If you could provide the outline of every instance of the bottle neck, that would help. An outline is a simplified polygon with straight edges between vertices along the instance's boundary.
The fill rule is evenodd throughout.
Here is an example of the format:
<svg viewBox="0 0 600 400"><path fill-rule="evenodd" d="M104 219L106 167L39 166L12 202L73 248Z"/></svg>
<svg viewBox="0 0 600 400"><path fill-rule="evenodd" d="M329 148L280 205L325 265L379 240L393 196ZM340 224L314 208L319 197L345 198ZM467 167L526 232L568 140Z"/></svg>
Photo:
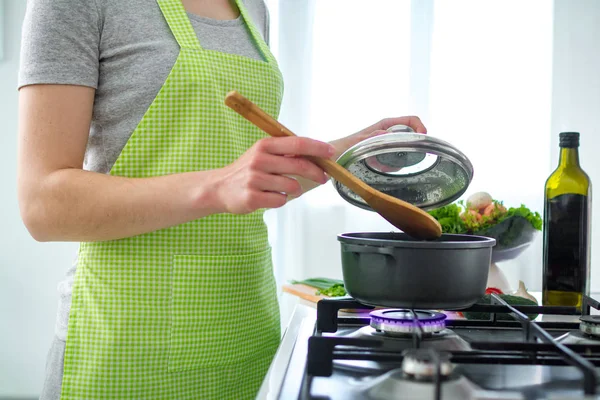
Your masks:
<svg viewBox="0 0 600 400"><path fill-rule="evenodd" d="M577 147L567 148L560 148L560 153L559 166L560 168L579 167L579 160L578 149Z"/></svg>

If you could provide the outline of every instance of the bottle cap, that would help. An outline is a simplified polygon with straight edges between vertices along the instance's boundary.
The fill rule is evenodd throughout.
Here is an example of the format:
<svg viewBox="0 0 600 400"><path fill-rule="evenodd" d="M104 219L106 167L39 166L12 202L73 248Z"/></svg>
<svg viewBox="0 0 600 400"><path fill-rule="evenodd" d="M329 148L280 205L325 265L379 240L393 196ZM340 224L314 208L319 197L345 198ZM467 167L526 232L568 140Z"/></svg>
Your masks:
<svg viewBox="0 0 600 400"><path fill-rule="evenodd" d="M580 135L579 132L561 132L559 135L559 145L560 147L569 148L574 148L579 146L579 139Z"/></svg>

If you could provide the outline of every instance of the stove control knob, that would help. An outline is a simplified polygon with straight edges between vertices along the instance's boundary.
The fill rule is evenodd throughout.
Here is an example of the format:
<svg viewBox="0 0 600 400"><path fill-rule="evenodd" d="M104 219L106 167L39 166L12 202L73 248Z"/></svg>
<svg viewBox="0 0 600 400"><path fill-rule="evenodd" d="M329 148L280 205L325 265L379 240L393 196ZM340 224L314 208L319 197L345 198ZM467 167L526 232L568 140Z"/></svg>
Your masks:
<svg viewBox="0 0 600 400"><path fill-rule="evenodd" d="M406 376L419 380L424 379L431 379L435 377L436 373L436 358L439 363L440 369L440 377L443 378L449 376L453 370L453 366L450 360L450 354L445 352L439 352L432 349L408 349L403 354L402 370Z"/></svg>

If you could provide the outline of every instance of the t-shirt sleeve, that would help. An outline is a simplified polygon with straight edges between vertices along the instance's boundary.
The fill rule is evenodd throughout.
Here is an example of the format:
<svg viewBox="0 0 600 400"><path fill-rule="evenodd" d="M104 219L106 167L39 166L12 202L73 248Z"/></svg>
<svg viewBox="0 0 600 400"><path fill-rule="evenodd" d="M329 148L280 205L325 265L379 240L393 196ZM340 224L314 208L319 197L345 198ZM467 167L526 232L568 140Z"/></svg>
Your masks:
<svg viewBox="0 0 600 400"><path fill-rule="evenodd" d="M99 69L99 53L101 30L101 20L96 1L92 0L27 0L26 12L22 27L21 54L18 84L19 88L26 85L39 84L67 84L87 86L97 88Z"/></svg>

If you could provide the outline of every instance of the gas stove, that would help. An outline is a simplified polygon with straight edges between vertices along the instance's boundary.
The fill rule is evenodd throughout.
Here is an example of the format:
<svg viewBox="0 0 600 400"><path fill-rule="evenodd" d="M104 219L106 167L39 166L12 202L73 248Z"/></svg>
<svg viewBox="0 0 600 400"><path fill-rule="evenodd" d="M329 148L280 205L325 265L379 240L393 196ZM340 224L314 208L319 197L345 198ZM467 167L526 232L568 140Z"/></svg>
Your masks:
<svg viewBox="0 0 600 400"><path fill-rule="evenodd" d="M395 399L473 400L480 399L600 399L600 318L598 314L600 303L586 296L582 307L511 306L498 296L492 294L492 304L477 304L462 312L484 313L485 319L465 319L452 312L436 310L373 309L350 298L326 299L319 301L316 309L301 305L297 307L258 398L279 399L370 399L374 400ZM354 313L339 312L346 309L359 310ZM533 314L539 314L534 321L527 317Z"/></svg>

